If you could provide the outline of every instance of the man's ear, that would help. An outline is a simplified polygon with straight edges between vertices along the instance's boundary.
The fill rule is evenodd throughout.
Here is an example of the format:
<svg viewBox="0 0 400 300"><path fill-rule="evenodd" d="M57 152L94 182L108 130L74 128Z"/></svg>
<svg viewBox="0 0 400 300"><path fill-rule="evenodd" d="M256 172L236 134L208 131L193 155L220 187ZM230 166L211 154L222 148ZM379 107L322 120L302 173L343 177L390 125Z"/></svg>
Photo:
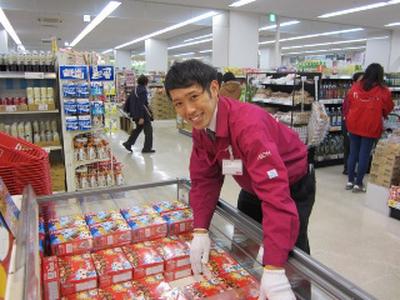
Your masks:
<svg viewBox="0 0 400 300"><path fill-rule="evenodd" d="M217 80L213 80L212 82L211 80L210 86L211 96L214 97L218 97L219 91L219 85Z"/></svg>

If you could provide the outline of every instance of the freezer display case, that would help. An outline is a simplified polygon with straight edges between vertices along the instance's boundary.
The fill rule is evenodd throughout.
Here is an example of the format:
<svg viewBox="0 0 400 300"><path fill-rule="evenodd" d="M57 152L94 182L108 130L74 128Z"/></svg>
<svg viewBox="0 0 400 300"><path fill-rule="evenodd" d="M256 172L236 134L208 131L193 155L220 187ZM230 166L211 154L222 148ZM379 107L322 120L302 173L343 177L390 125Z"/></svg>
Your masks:
<svg viewBox="0 0 400 300"><path fill-rule="evenodd" d="M190 238L191 223L182 221L182 212L179 218L169 211L172 202L173 209L182 211L186 208L178 206L189 201L190 181L183 179L167 181L60 194L36 198L31 191L25 195L27 205L32 205L23 215L27 225L25 232L27 238L18 246L23 250L18 256L19 263L25 266L25 278L22 298L18 298L14 293L13 299L37 299L43 293L41 281L49 280L42 271L46 267L55 270L50 257L42 257L40 265L39 237L38 230L40 222L39 216L45 220L57 220L46 224L48 230L59 230L60 220L78 227L86 222L92 237L85 242L89 235L73 231L70 236L82 238L79 246L68 246L64 248L57 244L51 244L51 252L60 254L58 268L62 269L68 266L68 272L80 263L80 270L84 264L83 281L77 282L81 286L97 287L112 295L112 290L117 282L118 291L133 290L137 282L147 287L153 287L158 275L151 277L142 277L142 273L147 275L153 271L157 274L158 262L157 253L164 255L163 280L168 283L169 294L163 298L151 291L143 296L132 296L132 299L258 299L258 286L264 268L256 259L262 240L262 230L259 224L255 222L220 198L210 228L210 236L213 241L211 263L203 278L192 278L190 268L173 268L179 261L174 259L178 252L183 250L164 241L158 252L145 253L153 259L149 269L140 267L140 258L133 259L141 250L135 245L143 245L149 236L161 240L169 233L178 234L182 243L187 245ZM285 267L287 275L297 299L376 299L338 274L332 271L298 249L294 249ZM102 224L107 223L119 224L121 215L128 222L131 235L131 241L124 239L123 234L128 229L123 226L113 226L113 234L104 233ZM141 215L149 209L155 209L160 216L138 221L136 214ZM91 292L86 291L88 299L102 299L94 288ZM90 248L92 253L93 266L84 255L88 252L84 245ZM72 297L69 284L60 287L63 293ZM68 251L79 257L80 262L70 262ZM154 227L140 232L140 225L145 223ZM116 274L110 265L118 262L121 266ZM104 211L118 211L120 215L105 214ZM71 215L84 216L84 219L66 217ZM96 273L106 275L93 280ZM217 272L219 281L211 279ZM186 220L190 219L190 212L186 212ZM200 285L194 282L200 279L204 280ZM51 289L53 285L44 285L45 289ZM111 277L114 285L110 286L109 281ZM58 281L50 275L50 281ZM87 299L78 297L66 299ZM139 271L130 272L132 268ZM121 253L125 253L124 259Z"/></svg>

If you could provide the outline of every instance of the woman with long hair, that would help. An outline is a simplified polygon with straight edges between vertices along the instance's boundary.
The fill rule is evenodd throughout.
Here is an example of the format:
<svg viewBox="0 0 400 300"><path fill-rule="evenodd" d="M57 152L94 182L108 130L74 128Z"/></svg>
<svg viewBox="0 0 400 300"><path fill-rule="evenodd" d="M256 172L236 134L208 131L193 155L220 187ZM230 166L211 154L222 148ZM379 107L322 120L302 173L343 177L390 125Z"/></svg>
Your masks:
<svg viewBox="0 0 400 300"><path fill-rule="evenodd" d="M348 182L346 185L346 190L352 190L354 193L367 191L362 181L367 170L371 151L375 141L381 136L383 129L383 118L386 118L394 106L391 95L391 93L384 83L384 71L382 66L377 63L372 63L367 68L362 80L354 84L348 93L348 112L346 115L346 124L350 140L350 152L347 165L348 167ZM358 161L357 176L355 176L355 167Z"/></svg>

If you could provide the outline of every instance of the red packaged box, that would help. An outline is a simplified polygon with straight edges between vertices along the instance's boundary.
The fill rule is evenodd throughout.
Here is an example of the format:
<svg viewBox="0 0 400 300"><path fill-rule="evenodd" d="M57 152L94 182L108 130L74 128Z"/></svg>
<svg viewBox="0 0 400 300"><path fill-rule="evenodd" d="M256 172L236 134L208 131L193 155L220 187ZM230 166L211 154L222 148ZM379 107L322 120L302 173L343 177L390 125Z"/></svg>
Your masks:
<svg viewBox="0 0 400 300"><path fill-rule="evenodd" d="M211 248L209 255L209 260L208 265L210 269L210 270L216 274L220 274L233 271L242 270L243 268L239 265L237 261L231 257L228 253L220 248L216 247L212 249Z"/></svg>
<svg viewBox="0 0 400 300"><path fill-rule="evenodd" d="M90 231L93 237L93 248L97 250L106 248L111 247L126 245L131 243L131 229L124 220L119 220L117 221L113 221L101 223L94 225L90 227Z"/></svg>
<svg viewBox="0 0 400 300"><path fill-rule="evenodd" d="M167 222L163 218L156 214L151 214L149 215L144 215L129 219L127 221L132 231L132 242L134 243L146 241L164 237L167 235Z"/></svg>
<svg viewBox="0 0 400 300"><path fill-rule="evenodd" d="M142 285L144 289L146 297L152 299L160 299L161 295L171 290L171 286L166 282L163 275L161 274L157 274L157 275L145 277L138 280L138 283Z"/></svg>
<svg viewBox="0 0 400 300"><path fill-rule="evenodd" d="M190 265L183 268L177 269L173 271L168 271L164 272L164 276L166 281L168 282L177 280L183 278L191 276L192 274L191 266Z"/></svg>
<svg viewBox="0 0 400 300"><path fill-rule="evenodd" d="M102 211L89 213L85 214L85 218L88 225L90 226L101 223L105 222L114 221L123 221L124 219L120 213L118 211L114 210L108 210L106 211Z"/></svg>
<svg viewBox="0 0 400 300"><path fill-rule="evenodd" d="M53 256L49 257L44 257L42 260L42 265L43 295L45 300L53 300L60 299L60 277L57 257Z"/></svg>
<svg viewBox="0 0 400 300"><path fill-rule="evenodd" d="M183 293L179 288L174 288L170 290L163 292L162 295L157 298L159 300L189 300Z"/></svg>
<svg viewBox="0 0 400 300"><path fill-rule="evenodd" d="M100 292L104 300L147 300L149 299L145 297L144 292L140 290L138 286L134 282L130 281L125 282L114 285L112 285L106 288L100 290Z"/></svg>
<svg viewBox="0 0 400 300"><path fill-rule="evenodd" d="M147 205L143 205L145 206L135 206L125 209L121 209L120 211L123 217L127 220L138 216L151 214L155 214L156 212L153 208Z"/></svg>
<svg viewBox="0 0 400 300"><path fill-rule="evenodd" d="M223 280L226 284L235 289L239 299L253 300L257 300L259 297L259 284L256 279L252 276L245 270L242 268L241 270L226 272L220 275L219 278Z"/></svg>
<svg viewBox="0 0 400 300"><path fill-rule="evenodd" d="M168 222L168 234L171 235L175 235L193 230L193 215L191 209L182 209L184 210L179 210L170 212L163 214L163 218Z"/></svg>
<svg viewBox="0 0 400 300"><path fill-rule="evenodd" d="M204 280L197 282L185 287L184 290L185 295L190 299L204 299L209 297L213 297L213 299L218 299L218 295L224 293L231 288L219 280L214 278L209 280ZM229 298L224 297L224 299L236 299L231 297Z"/></svg>
<svg viewBox="0 0 400 300"><path fill-rule="evenodd" d="M99 288L104 288L111 285L126 281L132 280L132 266L124 254L121 248L114 248L112 249L100 250L92 254L93 261L99 278Z"/></svg>
<svg viewBox="0 0 400 300"><path fill-rule="evenodd" d="M162 256L165 262L164 267L165 271L172 271L183 268L186 266L190 266L190 257L189 248L186 243L176 239L167 238L163 238L154 242L157 246L158 251Z"/></svg>
<svg viewBox="0 0 400 300"><path fill-rule="evenodd" d="M187 209L189 208L188 205L180 201L174 200L176 201L160 201L153 203L153 209L158 213L161 215L162 215L169 212L178 210Z"/></svg>
<svg viewBox="0 0 400 300"><path fill-rule="evenodd" d="M61 298L63 300L89 300L87 299L94 300L104 300L104 298L101 294L99 290L100 289L94 289L86 291L66 296Z"/></svg>
<svg viewBox="0 0 400 300"><path fill-rule="evenodd" d="M70 256L59 257L58 261L60 272L61 295L66 296L83 291L97 288L97 276L93 261L90 254L86 253L85 254Z"/></svg>
<svg viewBox="0 0 400 300"><path fill-rule="evenodd" d="M49 232L52 232L68 228L77 227L87 226L85 220L82 215L71 215L69 216L64 216L56 218L53 218L48 221L48 228Z"/></svg>
<svg viewBox="0 0 400 300"><path fill-rule="evenodd" d="M52 232L50 235L50 240L51 250L53 254L58 256L76 254L85 253L90 251L93 247L93 238L87 226L81 226L83 227L68 228Z"/></svg>
<svg viewBox="0 0 400 300"><path fill-rule="evenodd" d="M145 242L126 246L122 248L127 258L133 266L133 276L134 280L136 280L148 276L160 273L162 273L164 269L164 261L162 257L158 251L154 249L154 245L150 242Z"/></svg>

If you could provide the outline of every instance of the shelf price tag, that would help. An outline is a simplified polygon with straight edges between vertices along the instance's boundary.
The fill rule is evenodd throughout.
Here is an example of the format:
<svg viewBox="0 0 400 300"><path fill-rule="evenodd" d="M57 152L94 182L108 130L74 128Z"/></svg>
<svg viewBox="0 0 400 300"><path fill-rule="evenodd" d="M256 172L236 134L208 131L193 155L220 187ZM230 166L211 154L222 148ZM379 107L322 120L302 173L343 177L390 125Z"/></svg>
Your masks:
<svg viewBox="0 0 400 300"><path fill-rule="evenodd" d="M41 111L47 111L48 109L48 104L39 104L38 106L38 110Z"/></svg>
<svg viewBox="0 0 400 300"><path fill-rule="evenodd" d="M44 79L44 73L42 72L25 72L25 79Z"/></svg>
<svg viewBox="0 0 400 300"><path fill-rule="evenodd" d="M17 110L17 106L15 105L6 105L6 112L16 112Z"/></svg>

